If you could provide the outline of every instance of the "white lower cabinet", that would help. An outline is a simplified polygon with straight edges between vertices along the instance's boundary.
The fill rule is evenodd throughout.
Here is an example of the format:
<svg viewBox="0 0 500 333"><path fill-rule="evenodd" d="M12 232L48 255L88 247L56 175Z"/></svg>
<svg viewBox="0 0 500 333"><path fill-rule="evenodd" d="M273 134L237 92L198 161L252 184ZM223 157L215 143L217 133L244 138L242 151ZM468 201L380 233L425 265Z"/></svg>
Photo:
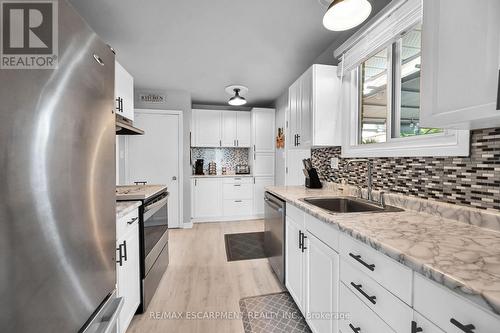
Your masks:
<svg viewBox="0 0 500 333"><path fill-rule="evenodd" d="M305 280L306 290L306 320L313 332L318 333L324 333L337 332L338 328L338 319L333 317L338 311L338 303L339 265L339 255L332 249L310 233L306 233L305 248L306 276Z"/></svg>
<svg viewBox="0 0 500 333"><path fill-rule="evenodd" d="M285 279L285 284L289 292L297 305L303 313L305 309L304 302L304 280L305 276L304 269L304 254L301 248L302 239L301 238L303 225L303 221L297 221L287 213L286 219L285 236L285 270L286 274Z"/></svg>
<svg viewBox="0 0 500 333"><path fill-rule="evenodd" d="M411 333L445 333L442 330L430 321L421 315L416 311L413 311L413 319L411 323Z"/></svg>
<svg viewBox="0 0 500 333"><path fill-rule="evenodd" d="M211 218L220 216L222 209L221 183L220 179L196 178L192 182L192 216L196 218Z"/></svg>
<svg viewBox="0 0 500 333"><path fill-rule="evenodd" d="M117 225L125 225L126 228L117 228L117 230L125 230L122 234L117 234L117 252L116 256L117 260L116 266L117 278L117 297L122 297L124 300L124 304L119 316L118 323L118 333L125 333L140 303L140 276L139 233L139 224L136 211L132 216L129 215L117 221Z"/></svg>
<svg viewBox="0 0 500 333"><path fill-rule="evenodd" d="M266 187L274 185L274 177L254 177L253 194L253 212L255 216L260 217L264 217L264 195Z"/></svg>

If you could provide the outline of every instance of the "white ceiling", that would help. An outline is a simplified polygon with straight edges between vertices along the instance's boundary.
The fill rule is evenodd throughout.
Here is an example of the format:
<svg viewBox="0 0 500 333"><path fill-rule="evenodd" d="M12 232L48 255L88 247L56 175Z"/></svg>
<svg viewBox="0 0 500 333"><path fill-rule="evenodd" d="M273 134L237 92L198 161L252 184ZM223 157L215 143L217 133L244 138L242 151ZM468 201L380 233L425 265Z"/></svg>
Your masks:
<svg viewBox="0 0 500 333"><path fill-rule="evenodd" d="M354 32L336 33L323 29L322 22L326 0L149 0L145 1L131 0L69 0L100 36L116 49L119 62L134 76L136 89L184 90L191 93L193 104L225 104L229 96L224 91L224 87L231 84L242 84L249 88L248 100L250 106L270 106L279 95L310 65L317 62L325 63L334 62L330 51L324 52L327 48L332 49L332 44L339 44ZM391 0L371 0L375 14Z"/></svg>

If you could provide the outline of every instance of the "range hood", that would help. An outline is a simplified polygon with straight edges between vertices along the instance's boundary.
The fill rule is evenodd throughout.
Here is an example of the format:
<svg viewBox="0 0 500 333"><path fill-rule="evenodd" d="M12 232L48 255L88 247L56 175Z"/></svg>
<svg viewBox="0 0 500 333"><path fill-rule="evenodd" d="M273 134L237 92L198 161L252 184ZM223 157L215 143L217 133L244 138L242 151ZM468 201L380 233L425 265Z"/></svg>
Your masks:
<svg viewBox="0 0 500 333"><path fill-rule="evenodd" d="M132 122L129 120L119 115L116 115L116 135L143 135L144 131L138 128L134 127Z"/></svg>

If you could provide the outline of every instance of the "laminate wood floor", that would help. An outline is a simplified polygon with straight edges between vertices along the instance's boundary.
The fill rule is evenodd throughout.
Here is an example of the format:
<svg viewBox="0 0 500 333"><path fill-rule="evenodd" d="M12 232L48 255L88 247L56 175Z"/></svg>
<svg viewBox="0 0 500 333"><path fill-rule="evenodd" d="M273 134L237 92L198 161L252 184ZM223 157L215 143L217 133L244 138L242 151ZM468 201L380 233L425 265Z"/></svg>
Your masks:
<svg viewBox="0 0 500 333"><path fill-rule="evenodd" d="M222 313L228 316L239 314L239 302L241 298L279 292L283 290L273 273L267 259L261 259L227 262L224 241L224 234L263 231L264 227L263 220L196 224L192 229L176 229L170 230L169 240L170 262L156 293L145 314L135 316L127 333L189 333L244 333L241 317L233 319L212 319Z"/></svg>

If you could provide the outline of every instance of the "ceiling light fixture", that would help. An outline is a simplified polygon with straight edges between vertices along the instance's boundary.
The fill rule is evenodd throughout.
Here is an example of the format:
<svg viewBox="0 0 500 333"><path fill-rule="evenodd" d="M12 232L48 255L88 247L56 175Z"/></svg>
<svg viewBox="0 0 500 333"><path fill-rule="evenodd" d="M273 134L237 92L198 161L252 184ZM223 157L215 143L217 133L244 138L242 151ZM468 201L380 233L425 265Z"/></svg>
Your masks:
<svg viewBox="0 0 500 333"><path fill-rule="evenodd" d="M372 6L368 0L333 0L323 18L323 24L326 29L334 31L345 31L358 26L368 18L372 10Z"/></svg>
<svg viewBox="0 0 500 333"><path fill-rule="evenodd" d="M225 88L226 93L227 93L232 96L229 100L227 104L234 106L240 106L244 105L248 102L247 101L244 96L245 96L248 91L248 88L244 86L238 85L232 85Z"/></svg>

